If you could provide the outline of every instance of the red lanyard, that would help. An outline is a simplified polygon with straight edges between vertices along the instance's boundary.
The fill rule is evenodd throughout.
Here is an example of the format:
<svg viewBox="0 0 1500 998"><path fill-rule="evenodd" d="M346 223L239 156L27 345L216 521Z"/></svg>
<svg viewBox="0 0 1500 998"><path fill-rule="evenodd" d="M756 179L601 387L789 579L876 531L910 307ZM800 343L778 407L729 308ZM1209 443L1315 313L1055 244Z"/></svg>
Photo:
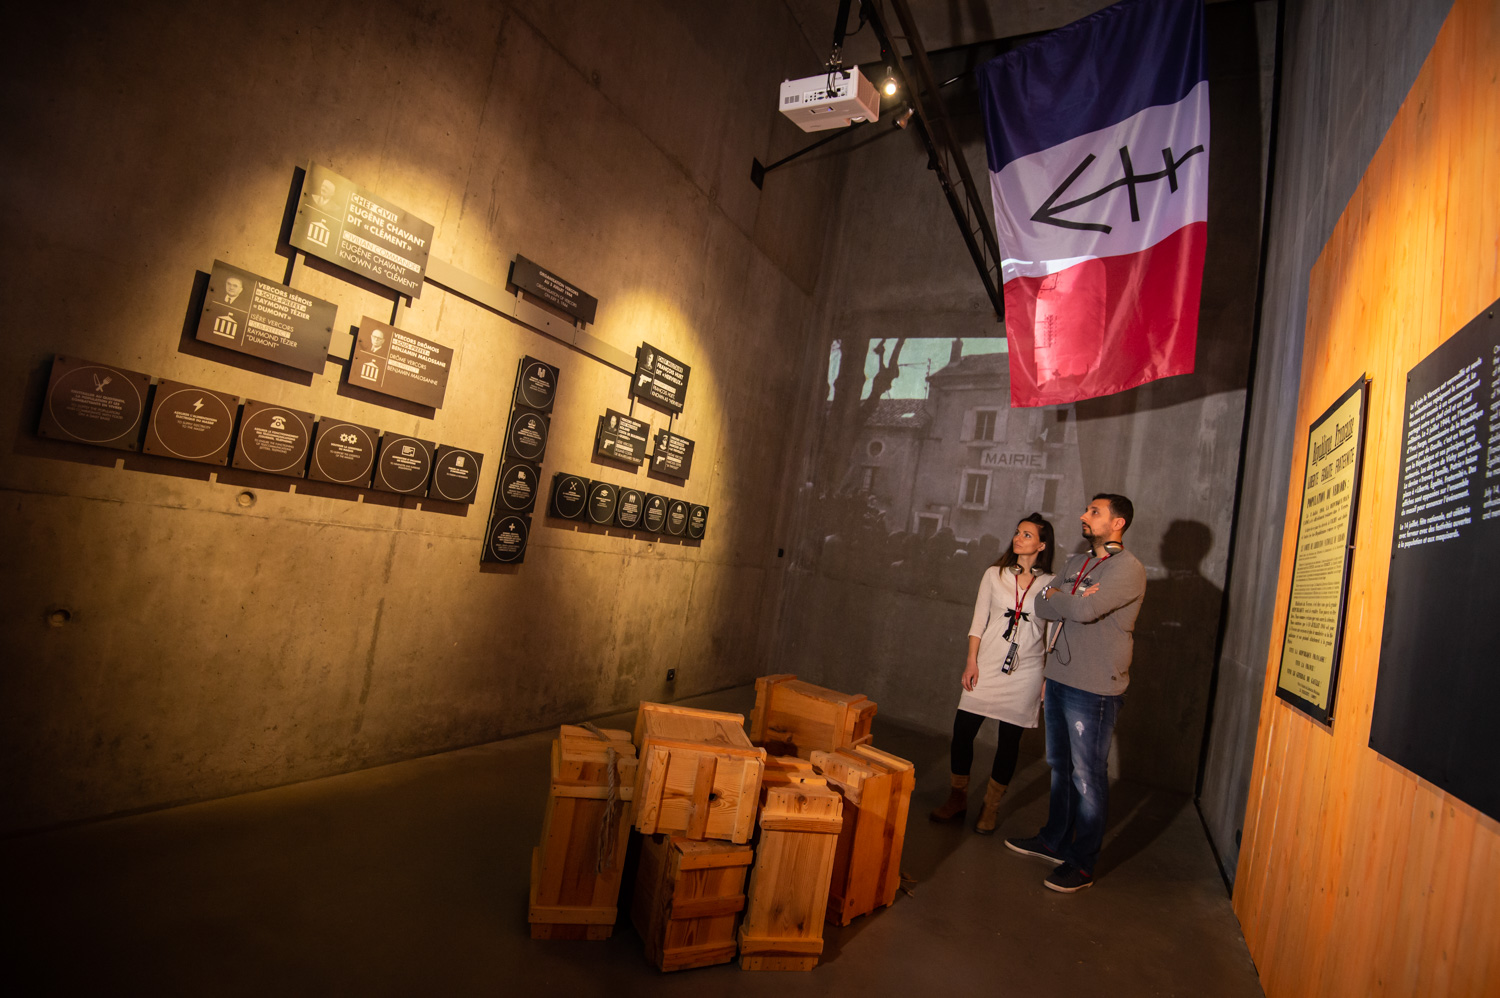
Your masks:
<svg viewBox="0 0 1500 998"><path fill-rule="evenodd" d="M1016 587L1017 595L1015 607L1015 622L1020 623L1022 607L1026 596L1035 581L1035 575L1032 575L1025 589L1021 589L1018 584Z"/></svg>
<svg viewBox="0 0 1500 998"><path fill-rule="evenodd" d="M1090 559L1086 558L1085 562L1076 578L1072 588L1069 594L1076 594L1078 588L1085 578L1091 566ZM1108 559L1111 555L1107 553L1095 563L1092 567L1098 567L1103 561Z"/></svg>

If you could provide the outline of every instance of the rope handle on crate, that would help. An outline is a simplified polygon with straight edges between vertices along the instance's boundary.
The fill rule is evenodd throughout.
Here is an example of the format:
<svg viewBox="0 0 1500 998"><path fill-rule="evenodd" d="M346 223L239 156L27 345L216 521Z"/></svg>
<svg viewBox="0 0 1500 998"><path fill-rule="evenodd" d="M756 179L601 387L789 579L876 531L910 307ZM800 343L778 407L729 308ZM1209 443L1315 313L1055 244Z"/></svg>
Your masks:
<svg viewBox="0 0 1500 998"><path fill-rule="evenodd" d="M591 722L585 722L580 726L606 743L607 753L607 795L605 799L605 809L600 821L598 832L596 859L596 873L603 873L614 868L614 844L621 807L619 792L618 754L611 741L598 726Z"/></svg>

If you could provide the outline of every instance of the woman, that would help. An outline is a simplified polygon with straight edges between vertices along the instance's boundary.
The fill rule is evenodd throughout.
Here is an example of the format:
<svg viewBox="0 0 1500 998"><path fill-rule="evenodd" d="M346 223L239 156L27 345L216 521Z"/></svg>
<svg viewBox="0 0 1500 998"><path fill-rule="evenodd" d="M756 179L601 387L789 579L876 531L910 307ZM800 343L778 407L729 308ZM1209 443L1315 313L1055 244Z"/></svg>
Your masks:
<svg viewBox="0 0 1500 998"><path fill-rule="evenodd" d="M929 815L934 822L961 819L966 811L974 739L985 717L999 722L999 742L976 831L989 835L995 830L998 806L1013 775L1023 728L1037 726L1043 679L1045 623L1032 615L1035 598L1052 578L1053 527L1037 512L1019 521L1009 549L984 573L969 634L967 662L961 680L963 690L956 713L951 750L951 790L948 800Z"/></svg>

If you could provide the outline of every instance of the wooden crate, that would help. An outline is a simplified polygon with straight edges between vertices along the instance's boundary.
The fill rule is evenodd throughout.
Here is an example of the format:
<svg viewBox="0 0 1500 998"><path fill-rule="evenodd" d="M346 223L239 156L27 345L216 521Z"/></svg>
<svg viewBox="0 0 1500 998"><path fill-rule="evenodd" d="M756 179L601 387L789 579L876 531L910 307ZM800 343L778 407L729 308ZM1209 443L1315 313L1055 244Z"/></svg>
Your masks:
<svg viewBox="0 0 1500 998"><path fill-rule="evenodd" d="M724 963L733 960L737 950L736 929L746 902L744 891L746 874L753 858L753 847L712 840L697 841L678 836L642 836L639 868L632 903L632 921L645 942L647 957L663 972Z"/></svg>
<svg viewBox="0 0 1500 998"><path fill-rule="evenodd" d="M745 916L739 932L740 967L746 970L810 970L816 965L823 948L823 930L834 857L842 821L842 796L814 776L792 784L767 786L759 822L760 832L748 889Z"/></svg>
<svg viewBox="0 0 1500 998"><path fill-rule="evenodd" d="M794 755L806 759L813 750L829 751L868 741L877 705L864 696L845 694L798 680L793 674L760 677L756 682L756 702L750 724L750 740L776 755Z"/></svg>
<svg viewBox="0 0 1500 998"><path fill-rule="evenodd" d="M533 939L607 939L616 919L618 894L632 816L636 757L628 731L601 729L606 741L584 727L563 725L552 745L550 790L544 816L541 844L533 851L528 918ZM614 811L601 863L600 840L611 804L610 749L614 749Z"/></svg>
<svg viewBox="0 0 1500 998"><path fill-rule="evenodd" d="M679 834L692 839L724 839L741 845L749 841L753 830L766 751L751 744L743 728L743 715L642 702L637 718L635 741L640 761L635 784L635 824L643 834Z"/></svg>
<svg viewBox="0 0 1500 998"><path fill-rule="evenodd" d="M894 901L900 886L900 864L915 773L913 763L867 745L833 752L813 752L811 762L844 797L844 822L839 838L832 875L827 920L840 925Z"/></svg>

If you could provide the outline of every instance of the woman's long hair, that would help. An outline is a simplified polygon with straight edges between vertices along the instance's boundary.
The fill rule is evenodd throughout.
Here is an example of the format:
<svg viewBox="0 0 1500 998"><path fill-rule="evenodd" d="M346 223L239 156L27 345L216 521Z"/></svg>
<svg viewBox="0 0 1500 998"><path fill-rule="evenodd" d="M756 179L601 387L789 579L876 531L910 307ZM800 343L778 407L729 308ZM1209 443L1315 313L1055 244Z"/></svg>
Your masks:
<svg viewBox="0 0 1500 998"><path fill-rule="evenodd" d="M1054 532L1052 526L1040 513L1034 512L1018 520L1017 528L1022 523L1033 523L1038 529L1038 535L1044 546L1037 554L1033 568L1034 574L1050 574L1052 570L1054 545ZM1003 570L1016 563L1017 557L1011 544L993 565Z"/></svg>

